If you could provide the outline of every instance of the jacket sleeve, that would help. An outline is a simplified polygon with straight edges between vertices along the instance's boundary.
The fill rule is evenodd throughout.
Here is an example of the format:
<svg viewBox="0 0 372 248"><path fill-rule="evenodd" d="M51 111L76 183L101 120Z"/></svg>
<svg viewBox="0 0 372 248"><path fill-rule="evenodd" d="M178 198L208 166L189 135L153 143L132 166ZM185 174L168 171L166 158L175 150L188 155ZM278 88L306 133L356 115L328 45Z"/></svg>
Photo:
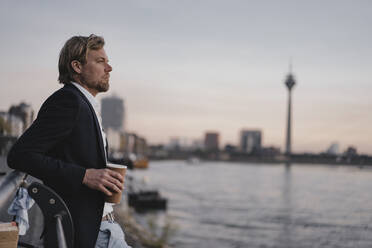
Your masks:
<svg viewBox="0 0 372 248"><path fill-rule="evenodd" d="M44 181L53 182L53 186L67 193L72 193L81 187L85 172L85 168L76 164L68 163L58 159L48 156L48 152L60 145L71 133L78 119L80 108L78 97L71 92L60 90L47 99L40 110L37 118L27 131L19 138L10 151L8 155L8 167L25 172Z"/></svg>

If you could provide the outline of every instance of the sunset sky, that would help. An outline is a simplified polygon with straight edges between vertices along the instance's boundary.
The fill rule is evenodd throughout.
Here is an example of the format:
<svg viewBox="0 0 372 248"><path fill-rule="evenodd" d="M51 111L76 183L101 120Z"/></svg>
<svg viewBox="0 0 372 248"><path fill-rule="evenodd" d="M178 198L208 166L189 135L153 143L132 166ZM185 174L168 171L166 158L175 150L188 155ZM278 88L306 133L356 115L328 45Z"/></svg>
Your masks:
<svg viewBox="0 0 372 248"><path fill-rule="evenodd" d="M26 100L37 111L48 96L59 88L57 63L59 52L66 40L74 35L88 35L92 33L103 36L107 42L105 48L113 67L110 91L98 97L115 94L125 99L127 114L127 129L146 137L150 143L167 142L170 137L202 138L205 131L211 130L220 132L222 144L230 143L237 144L239 131L243 128L260 128L263 132L263 142L265 146L274 145L284 148L285 136L287 93L284 83L291 57L293 62L293 71L297 82L293 94L293 151L298 152L317 152L325 150L333 142L338 142L342 151L349 145L357 146L358 152L372 154L372 25L372 1L366 0L258 1L238 0L179 0L61 1L13 0L0 2L1 59L0 64L1 85L0 98L0 110L6 110L12 105Z"/></svg>

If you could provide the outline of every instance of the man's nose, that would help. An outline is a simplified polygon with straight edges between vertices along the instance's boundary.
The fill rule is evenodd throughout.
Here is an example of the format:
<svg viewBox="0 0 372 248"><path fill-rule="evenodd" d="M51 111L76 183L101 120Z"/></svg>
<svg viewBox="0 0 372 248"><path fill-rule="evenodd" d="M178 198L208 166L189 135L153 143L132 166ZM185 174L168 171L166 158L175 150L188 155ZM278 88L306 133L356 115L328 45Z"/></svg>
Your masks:
<svg viewBox="0 0 372 248"><path fill-rule="evenodd" d="M112 69L111 65L107 64L106 69L107 72L111 72L113 68Z"/></svg>

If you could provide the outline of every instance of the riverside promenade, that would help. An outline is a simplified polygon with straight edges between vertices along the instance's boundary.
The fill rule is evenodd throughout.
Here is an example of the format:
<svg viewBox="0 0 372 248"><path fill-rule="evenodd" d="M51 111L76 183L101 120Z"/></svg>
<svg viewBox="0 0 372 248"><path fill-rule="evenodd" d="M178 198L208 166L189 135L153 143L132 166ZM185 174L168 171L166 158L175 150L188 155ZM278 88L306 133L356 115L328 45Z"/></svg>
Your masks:
<svg viewBox="0 0 372 248"><path fill-rule="evenodd" d="M126 205L125 199L121 204L115 206L115 213L116 221L123 227L127 243L134 248L165 247L164 245L160 246L153 244L152 240L156 240L150 233L138 224L136 222L133 217L129 214L130 212ZM19 241L24 243L33 245L34 247L43 248L43 241L40 237L44 226L44 219L42 213L36 202L29 211L28 210L30 227L26 234L19 237ZM14 193L7 203L0 207L0 222L11 222L13 218L12 216L8 215L7 210L15 193ZM7 166L6 157L0 156L0 181L13 170ZM28 175L27 182L30 183L39 180Z"/></svg>

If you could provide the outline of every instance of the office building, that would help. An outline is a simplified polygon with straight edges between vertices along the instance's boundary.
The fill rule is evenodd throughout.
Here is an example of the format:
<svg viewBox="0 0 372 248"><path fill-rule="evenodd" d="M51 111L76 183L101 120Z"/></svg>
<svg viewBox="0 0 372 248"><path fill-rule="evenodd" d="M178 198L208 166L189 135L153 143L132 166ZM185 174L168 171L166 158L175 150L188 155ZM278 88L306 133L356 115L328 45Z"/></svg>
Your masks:
<svg viewBox="0 0 372 248"><path fill-rule="evenodd" d="M239 147L241 152L248 153L257 152L261 150L262 144L262 131L260 130L253 130L245 129L240 131L240 143Z"/></svg>
<svg viewBox="0 0 372 248"><path fill-rule="evenodd" d="M215 132L206 132L205 136L205 140L204 142L205 146L205 150L208 151L218 151L219 149L219 133Z"/></svg>
<svg viewBox="0 0 372 248"><path fill-rule="evenodd" d="M10 116L13 116L11 118L17 117L21 120L23 124L22 131L23 132L31 125L34 120L34 112L31 106L31 105L22 102L18 105L12 105L10 108L8 112Z"/></svg>
<svg viewBox="0 0 372 248"><path fill-rule="evenodd" d="M101 101L101 106L102 124L105 130L106 129L110 128L116 131L123 132L125 131L125 112L124 103L123 99L120 98L116 96L111 96L109 97L103 98Z"/></svg>

